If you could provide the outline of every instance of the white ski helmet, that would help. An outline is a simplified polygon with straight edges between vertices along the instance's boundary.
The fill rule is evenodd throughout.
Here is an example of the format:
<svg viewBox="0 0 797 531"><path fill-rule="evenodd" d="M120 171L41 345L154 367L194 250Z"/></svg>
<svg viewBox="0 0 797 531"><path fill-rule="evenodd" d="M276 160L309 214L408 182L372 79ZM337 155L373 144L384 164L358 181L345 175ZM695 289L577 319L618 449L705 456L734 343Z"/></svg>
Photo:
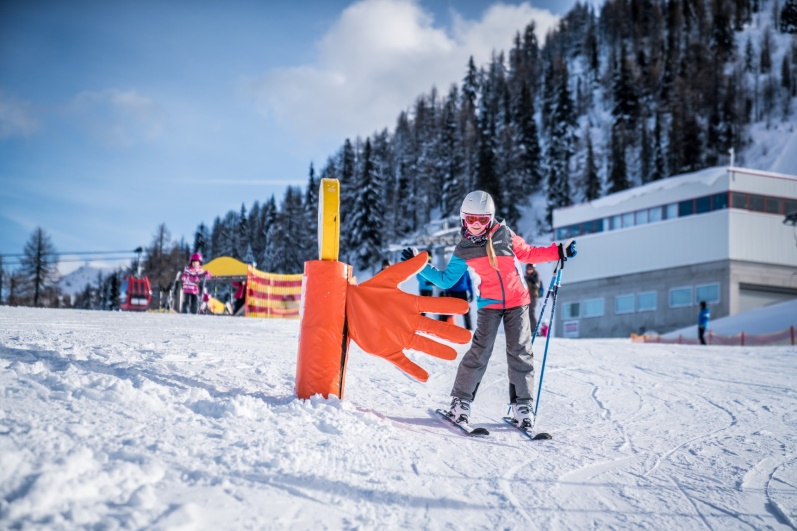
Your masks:
<svg viewBox="0 0 797 531"><path fill-rule="evenodd" d="M486 215L490 215L490 226L493 225L495 217L495 205L493 199L487 192L479 191L475 191L468 194L463 201L460 211L460 216L461 222L464 226L465 214Z"/></svg>

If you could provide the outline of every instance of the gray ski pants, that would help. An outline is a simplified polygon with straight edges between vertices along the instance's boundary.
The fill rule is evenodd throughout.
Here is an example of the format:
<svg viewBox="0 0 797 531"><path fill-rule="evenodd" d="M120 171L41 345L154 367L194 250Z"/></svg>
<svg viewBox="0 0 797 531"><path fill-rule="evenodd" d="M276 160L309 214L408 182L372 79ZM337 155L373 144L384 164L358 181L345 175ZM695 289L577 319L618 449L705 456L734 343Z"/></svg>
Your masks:
<svg viewBox="0 0 797 531"><path fill-rule="evenodd" d="M478 386L482 379L492 353L499 326L503 319L506 340L508 375L510 386L514 386L517 397L517 403L531 404L534 381L533 355L531 345L531 334L528 305L503 310L497 309L479 309L477 324L470 349L465 354L459 366L451 395L462 399L473 400Z"/></svg>

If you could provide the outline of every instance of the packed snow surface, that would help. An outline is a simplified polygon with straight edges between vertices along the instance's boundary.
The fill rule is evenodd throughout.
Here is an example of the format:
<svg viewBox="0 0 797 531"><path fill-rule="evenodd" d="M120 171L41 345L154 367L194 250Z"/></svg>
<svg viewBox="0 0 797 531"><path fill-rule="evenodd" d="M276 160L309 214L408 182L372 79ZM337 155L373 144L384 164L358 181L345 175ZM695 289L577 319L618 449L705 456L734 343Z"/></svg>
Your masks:
<svg viewBox="0 0 797 531"><path fill-rule="evenodd" d="M458 362L414 356L432 375L426 384L412 380L384 360L365 354L352 344L345 398L298 400L293 393L299 325L297 321L0 307L0 528L26 529L123 528L178 529L788 529L797 526L797 350L793 347L708 347L631 343L627 340L550 340L537 428L552 434L552 441L530 441L500 420L506 409L507 386L504 336L499 333L493 357L474 404L472 424L490 429L490 438L468 438L435 416L434 409L446 405ZM538 373L544 347L542 338L535 345Z"/></svg>

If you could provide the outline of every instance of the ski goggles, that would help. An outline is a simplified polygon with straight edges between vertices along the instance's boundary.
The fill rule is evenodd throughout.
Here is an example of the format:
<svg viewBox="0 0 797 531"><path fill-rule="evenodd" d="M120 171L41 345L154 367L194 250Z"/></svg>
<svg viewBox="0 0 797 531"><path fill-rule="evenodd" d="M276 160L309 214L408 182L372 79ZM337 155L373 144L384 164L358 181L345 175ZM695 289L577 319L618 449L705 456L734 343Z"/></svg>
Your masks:
<svg viewBox="0 0 797 531"><path fill-rule="evenodd" d="M482 225L489 225L491 218L491 216L487 215L468 214L464 214L464 220L466 224L471 224L478 223Z"/></svg>

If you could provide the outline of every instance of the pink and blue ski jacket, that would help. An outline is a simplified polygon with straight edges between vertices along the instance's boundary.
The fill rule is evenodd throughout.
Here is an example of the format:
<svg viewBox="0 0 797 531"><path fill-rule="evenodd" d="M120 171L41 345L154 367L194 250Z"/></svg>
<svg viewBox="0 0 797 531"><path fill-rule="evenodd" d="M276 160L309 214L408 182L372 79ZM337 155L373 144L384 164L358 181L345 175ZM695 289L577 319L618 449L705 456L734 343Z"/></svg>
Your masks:
<svg viewBox="0 0 797 531"><path fill-rule="evenodd" d="M505 309L530 304L530 296L522 275L519 262L537 264L543 262L555 261L559 259L558 245L554 243L547 247L535 247L530 245L501 222L497 224L491 229L493 246L496 255L497 269L492 268L487 253L487 242L478 245L463 237L456 247L452 257L444 270L439 270L428 264L419 273L439 287L447 289L454 285L469 268L473 271L474 283L478 308Z"/></svg>

